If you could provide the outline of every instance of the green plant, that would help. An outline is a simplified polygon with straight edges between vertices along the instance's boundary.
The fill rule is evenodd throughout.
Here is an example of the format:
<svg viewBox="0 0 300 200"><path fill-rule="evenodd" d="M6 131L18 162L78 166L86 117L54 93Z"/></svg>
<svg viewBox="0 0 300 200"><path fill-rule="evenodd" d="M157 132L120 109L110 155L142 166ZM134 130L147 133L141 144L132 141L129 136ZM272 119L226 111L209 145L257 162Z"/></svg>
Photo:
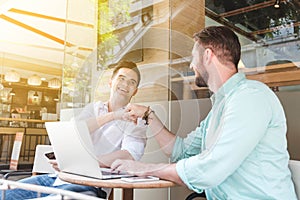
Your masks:
<svg viewBox="0 0 300 200"><path fill-rule="evenodd" d="M119 40L114 32L119 24L126 23L131 19L129 11L132 0L110 0L106 1L99 1L98 6L98 48L97 46L98 54L98 65L102 69L106 69L108 61L113 58L113 48L118 44Z"/></svg>

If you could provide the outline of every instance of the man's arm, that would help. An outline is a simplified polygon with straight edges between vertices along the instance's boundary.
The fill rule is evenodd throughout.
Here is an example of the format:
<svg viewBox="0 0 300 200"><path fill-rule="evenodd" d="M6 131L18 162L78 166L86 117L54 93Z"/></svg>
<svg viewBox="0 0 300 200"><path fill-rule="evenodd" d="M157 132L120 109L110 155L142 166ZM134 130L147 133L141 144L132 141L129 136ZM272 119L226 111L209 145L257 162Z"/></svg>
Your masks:
<svg viewBox="0 0 300 200"><path fill-rule="evenodd" d="M155 176L161 178L159 179L169 180L180 185L184 185L184 184L181 179L178 175L176 169L176 164L163 164L165 163L157 164L149 164L136 161L128 160L116 160L111 166L111 168L115 171L125 171L131 174L139 176Z"/></svg>
<svg viewBox="0 0 300 200"><path fill-rule="evenodd" d="M109 112L103 115L99 116L96 118L91 118L86 120L90 133L91 133L103 126L105 124L111 121L115 120L122 119L125 112L124 112L125 110L124 109L120 109L120 110L112 112Z"/></svg>
<svg viewBox="0 0 300 200"><path fill-rule="evenodd" d="M96 109L98 113L99 110L105 110L105 105L101 102L97 102L95 103L90 103L84 107L84 108L80 113L79 115L75 117L75 120L82 120L86 121L87 124L89 129L89 132L92 133L107 123L114 120L122 119L125 109L120 109L116 111L112 112L103 112L106 114L100 114L102 115L96 114L95 111Z"/></svg>
<svg viewBox="0 0 300 200"><path fill-rule="evenodd" d="M125 119L136 122L137 118L143 118L146 112L147 113L148 111L148 123L151 130L156 140L166 155L171 156L172 152L176 138L176 136L167 129L153 111L148 109L148 107L140 105L134 104L129 104L126 108L126 112L124 119Z"/></svg>
<svg viewBox="0 0 300 200"><path fill-rule="evenodd" d="M96 118L91 118L86 120L89 130L90 133L92 133L96 130L101 127L105 124L113 120L114 118L114 116L112 112L110 112L106 114L98 117Z"/></svg>
<svg viewBox="0 0 300 200"><path fill-rule="evenodd" d="M111 167L111 165L115 160L120 159L130 160L134 160L130 153L126 150L119 150L105 155L103 155L98 158L100 167Z"/></svg>
<svg viewBox="0 0 300 200"><path fill-rule="evenodd" d="M164 167L160 166L161 170L157 170L157 171L153 173L153 176L156 176L160 178L165 180L169 180L179 185L185 185L179 176L176 170L176 163L172 163L174 164L161 164ZM159 166L160 164L156 164L154 164Z"/></svg>
<svg viewBox="0 0 300 200"><path fill-rule="evenodd" d="M162 123L155 113L151 112L149 116L149 126L153 133L157 142L158 142L161 148L166 155L169 156L172 154L173 149L176 138L176 136L167 129Z"/></svg>

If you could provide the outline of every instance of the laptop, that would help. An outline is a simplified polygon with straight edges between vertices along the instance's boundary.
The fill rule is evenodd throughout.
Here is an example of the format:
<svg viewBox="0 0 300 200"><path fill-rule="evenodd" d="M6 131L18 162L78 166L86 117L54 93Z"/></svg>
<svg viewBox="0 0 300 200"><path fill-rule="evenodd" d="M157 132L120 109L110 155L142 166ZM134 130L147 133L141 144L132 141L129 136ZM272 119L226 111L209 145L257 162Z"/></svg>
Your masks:
<svg viewBox="0 0 300 200"><path fill-rule="evenodd" d="M110 169L100 168L98 162L93 146L89 131L87 125L85 121L62 121L58 122L45 122L46 129L59 167L61 171L68 173L79 175L92 178L103 179L109 179L127 177L131 177L133 176L125 173L112 173Z"/></svg>

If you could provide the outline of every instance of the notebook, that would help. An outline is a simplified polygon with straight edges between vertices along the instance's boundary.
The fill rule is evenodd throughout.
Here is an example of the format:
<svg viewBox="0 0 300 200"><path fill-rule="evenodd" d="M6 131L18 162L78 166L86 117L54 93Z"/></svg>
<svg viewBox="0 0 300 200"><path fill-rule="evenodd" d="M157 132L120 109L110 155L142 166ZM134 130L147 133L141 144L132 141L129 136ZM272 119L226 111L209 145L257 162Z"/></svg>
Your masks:
<svg viewBox="0 0 300 200"><path fill-rule="evenodd" d="M61 171L68 173L75 174L88 177L100 179L109 179L125 177L131 177L133 176L125 173L111 173L110 169L106 169L100 168L98 162L93 146L89 131L87 125L84 121L61 121L59 122L45 122L46 129L59 167Z"/></svg>

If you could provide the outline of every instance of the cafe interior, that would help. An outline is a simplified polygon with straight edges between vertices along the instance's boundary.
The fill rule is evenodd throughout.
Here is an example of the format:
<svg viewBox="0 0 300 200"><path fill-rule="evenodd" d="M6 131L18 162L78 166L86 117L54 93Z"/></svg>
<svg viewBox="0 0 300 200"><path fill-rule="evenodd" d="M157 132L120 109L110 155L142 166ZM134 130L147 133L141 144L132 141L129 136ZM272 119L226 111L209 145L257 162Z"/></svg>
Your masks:
<svg viewBox="0 0 300 200"><path fill-rule="evenodd" d="M132 102L151 106L169 129L174 133L183 136L192 131L207 114L211 107L210 98L212 94L206 87L197 87L194 82L194 72L189 67L191 59L191 51L194 43L193 34L203 28L212 25L223 25L232 29L239 37L242 48L242 53L238 68L250 79L261 81L268 85L280 99L286 113L288 128L287 132L288 150L292 159L300 160L299 134L300 126L300 25L300 0L294 0L125 0L25 0L0 0L0 170L9 169L18 131L23 133L18 158L18 169L31 170L34 163L36 145L50 145L44 122L70 120L86 105L91 102L108 100L110 90L108 83L113 67L121 60L130 60L136 62L141 72L141 81L137 95L133 97ZM184 199L191 191L183 186L153 190L139 190L135 192L136 199L173 199ZM170 162L159 148L154 138L150 137L142 160L148 162ZM118 190L114 190L116 200L118 197ZM195 106L200 109L195 111ZM192 112L194 117L190 117Z"/></svg>

